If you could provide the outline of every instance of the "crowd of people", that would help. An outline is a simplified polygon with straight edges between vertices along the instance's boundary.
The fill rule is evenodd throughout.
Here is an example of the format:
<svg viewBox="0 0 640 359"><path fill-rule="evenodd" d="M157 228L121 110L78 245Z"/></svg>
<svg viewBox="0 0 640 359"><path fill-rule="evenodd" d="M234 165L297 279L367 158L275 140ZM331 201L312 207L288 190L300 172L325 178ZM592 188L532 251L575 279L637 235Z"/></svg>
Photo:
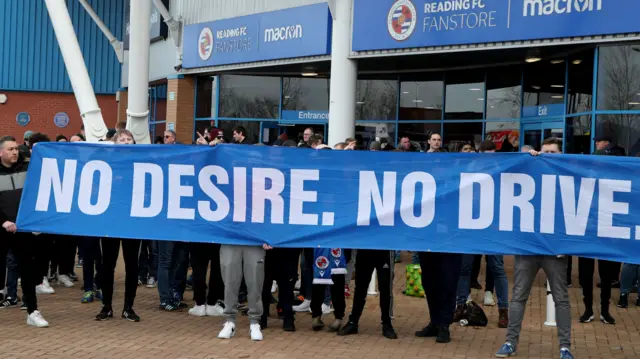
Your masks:
<svg viewBox="0 0 640 359"><path fill-rule="evenodd" d="M194 316L223 316L227 320L217 337L228 340L236 334L236 317L239 311L249 316L251 340L263 340L262 331L267 328L271 304L277 303L276 310L284 331L295 331L295 312L312 312L312 330L317 331L326 327L322 317L333 313L333 321L326 328L340 336L357 334L359 322L364 310L369 282L375 269L379 285L382 335L390 340L398 338L393 325L393 291L394 265L400 258L394 251L343 249L347 265L346 274L332 274L333 285L313 284L314 253L312 249L273 248L269 246L245 246L173 241L142 241L137 239L89 238L22 232L16 226L16 219L31 152L36 143L50 141L48 135L26 131L23 145L11 136L0 137L0 217L3 229L0 240L0 269L0 284L6 284L1 299L0 308L19 307L27 312L27 324L36 327L50 326L39 311L37 295L54 294L53 283L73 288L79 280L74 269L82 269L82 304L100 300L103 307L94 319L104 321L113 317L114 272L121 252L125 263L125 292L121 318L135 323L142 319L133 309L138 286L157 287L159 310L170 312L186 310L185 291L192 287L194 304L187 313ZM495 305L494 288L499 310L498 327L507 329L506 340L495 356L506 357L515 355L527 301L536 275L541 268L548 278L555 305L561 359L573 358L570 352L571 321L568 289L571 285L571 259L565 256L515 256L514 287L509 300L508 283L502 255L486 255L487 266L484 305ZM482 289L477 279L482 257L478 255L430 252L413 254L412 261L422 268L422 282L430 316L428 325L415 333L415 337L430 337L441 343L451 342L450 324L465 318L471 288ZM608 309L612 287L619 283L621 290L618 307L627 308L629 295L640 277L640 266L627 264L622 267L622 280L618 282L621 264L599 260L601 301L600 320L608 324L616 324ZM281 137L272 146L303 147L309 150L363 150L354 137L329 148L321 137L308 127L298 143ZM593 280L595 260L581 257L578 264L586 311L578 320L585 323L593 321ZM252 144L247 130L238 125L232 132L232 140L226 140L222 130L212 127L197 136L196 144L214 146L228 142L247 145ZM365 148L372 151L416 152L421 150L408 136L400 138L398 149L387 141L374 141ZM458 142L454 151L464 153L496 153L496 144L488 139L478 146L471 142ZM116 129L110 130L105 141L116 144L134 144L134 136L119 123ZM521 150L532 155L561 153L562 143L558 138L544 140L540 153L526 145ZM616 155L620 151L608 137L597 138L597 154ZM425 153L443 152L441 134L431 133ZM163 137L155 140L165 145L178 144L176 132L165 131ZM70 142L85 141L82 132L70 137L56 136L55 141ZM354 299L351 312L347 317L345 297ZM20 281L23 298L18 297L17 286ZM352 278L356 281L353 296L350 288Z"/></svg>

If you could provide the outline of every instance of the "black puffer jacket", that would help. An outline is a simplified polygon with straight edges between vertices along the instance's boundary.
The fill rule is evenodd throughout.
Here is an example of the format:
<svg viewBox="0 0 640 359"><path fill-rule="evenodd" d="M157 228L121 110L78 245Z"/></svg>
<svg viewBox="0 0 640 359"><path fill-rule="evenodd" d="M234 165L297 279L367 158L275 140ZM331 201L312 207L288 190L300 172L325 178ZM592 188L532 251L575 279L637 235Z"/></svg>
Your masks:
<svg viewBox="0 0 640 359"><path fill-rule="evenodd" d="M19 162L10 167L0 164L0 225L6 221L16 222L16 220L22 192L26 178L28 166L28 162Z"/></svg>

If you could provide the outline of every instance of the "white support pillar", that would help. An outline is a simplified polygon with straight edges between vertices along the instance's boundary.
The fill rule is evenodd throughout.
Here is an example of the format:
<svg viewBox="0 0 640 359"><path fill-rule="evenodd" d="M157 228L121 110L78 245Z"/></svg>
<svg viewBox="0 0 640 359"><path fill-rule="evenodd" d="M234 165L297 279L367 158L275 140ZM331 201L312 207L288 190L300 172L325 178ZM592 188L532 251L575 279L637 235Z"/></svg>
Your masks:
<svg viewBox="0 0 640 359"><path fill-rule="evenodd" d="M127 122L127 129L133 133L136 143L141 144L150 144L149 129L149 112L148 108L149 96L149 68L150 46L150 34L149 30L152 5L152 0L137 0L130 2L130 35L128 97Z"/></svg>
<svg viewBox="0 0 640 359"><path fill-rule="evenodd" d="M93 20L103 33L110 43L113 48L120 63L123 63L124 59L124 50L123 43L115 38L115 37L87 1L88 0L79 0L80 4L82 5Z"/></svg>
<svg viewBox="0 0 640 359"><path fill-rule="evenodd" d="M378 295L377 288L376 284L377 274L376 270L374 269L371 280L369 284L367 294L373 296L374 296Z"/></svg>
<svg viewBox="0 0 640 359"><path fill-rule="evenodd" d="M546 319L544 324L545 326L556 327L556 320L555 305L550 287L549 281L547 278L546 285L546 312Z"/></svg>
<svg viewBox="0 0 640 359"><path fill-rule="evenodd" d="M89 76L68 10L66 6L65 0L45 0L45 2L64 61L82 118L85 127L86 139L89 142L96 142L105 137L107 131Z"/></svg>
<svg viewBox="0 0 640 359"><path fill-rule="evenodd" d="M357 77L357 62L348 58L351 48L351 36L346 34L351 34L352 10L353 0L336 0L333 14L331 67L330 90L329 123L328 144L332 146L350 137L354 137L355 129L356 91Z"/></svg>

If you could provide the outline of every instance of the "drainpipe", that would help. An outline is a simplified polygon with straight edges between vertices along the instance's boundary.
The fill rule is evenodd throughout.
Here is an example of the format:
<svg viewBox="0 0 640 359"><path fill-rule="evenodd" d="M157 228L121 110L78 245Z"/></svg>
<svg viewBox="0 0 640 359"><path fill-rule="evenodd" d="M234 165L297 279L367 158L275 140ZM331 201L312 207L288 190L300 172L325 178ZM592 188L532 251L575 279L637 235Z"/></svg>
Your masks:
<svg viewBox="0 0 640 359"><path fill-rule="evenodd" d="M124 52L123 43L120 41L118 41L101 19L86 0L78 0L103 33L110 43L114 50L116 54L118 61L122 64L124 60Z"/></svg>
<svg viewBox="0 0 640 359"><path fill-rule="evenodd" d="M128 85L129 84L128 96L127 123L127 129L131 131L137 144L150 144L149 129L149 112L148 108L149 96L149 68L150 46L150 31L149 33L151 10L151 0L136 0L130 2L130 39Z"/></svg>
<svg viewBox="0 0 640 359"><path fill-rule="evenodd" d="M64 61L85 128L86 138L87 142L97 142L105 137L107 132L107 128L104 122L89 76L84 60L66 4L64 0L45 0L46 5L50 18Z"/></svg>
<svg viewBox="0 0 640 359"><path fill-rule="evenodd" d="M170 13L161 0L153 0L156 7L161 14L169 30L169 33L175 45L177 50L176 55L176 64L174 68L178 71L182 68L182 58L181 35L181 30L182 24L179 20L174 18Z"/></svg>

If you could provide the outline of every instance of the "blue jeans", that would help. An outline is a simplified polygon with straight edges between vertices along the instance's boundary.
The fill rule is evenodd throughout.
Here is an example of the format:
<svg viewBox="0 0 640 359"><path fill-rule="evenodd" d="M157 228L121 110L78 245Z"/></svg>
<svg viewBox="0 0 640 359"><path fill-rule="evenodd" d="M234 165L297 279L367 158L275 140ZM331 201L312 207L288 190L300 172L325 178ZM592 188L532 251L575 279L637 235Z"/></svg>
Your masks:
<svg viewBox="0 0 640 359"><path fill-rule="evenodd" d="M17 286L19 274L18 268L18 264L11 250L9 250L7 256L7 269L8 271L6 287L7 287L7 296L13 299L17 299Z"/></svg>
<svg viewBox="0 0 640 359"><path fill-rule="evenodd" d="M412 252L412 255L411 264L415 264L419 265L420 263L420 261L419 257L418 252Z"/></svg>
<svg viewBox="0 0 640 359"><path fill-rule="evenodd" d="M489 270L494 279L496 292L498 299L498 306L500 309L504 309L508 308L508 280L504 268L504 260L502 255L491 255L486 257ZM464 255L463 257L460 278L457 289L457 304L463 304L465 303L470 292L470 277L474 259L474 255Z"/></svg>
<svg viewBox="0 0 640 359"><path fill-rule="evenodd" d="M623 263L621 273L621 279L620 283L621 285L620 290L621 294L626 294L627 296L640 279L640 265Z"/></svg>
<svg viewBox="0 0 640 359"><path fill-rule="evenodd" d="M158 241L158 271L157 269L158 290L161 304L166 303L172 303L176 301L182 301L186 285L186 278L188 270L188 249L186 243L174 241Z"/></svg>

